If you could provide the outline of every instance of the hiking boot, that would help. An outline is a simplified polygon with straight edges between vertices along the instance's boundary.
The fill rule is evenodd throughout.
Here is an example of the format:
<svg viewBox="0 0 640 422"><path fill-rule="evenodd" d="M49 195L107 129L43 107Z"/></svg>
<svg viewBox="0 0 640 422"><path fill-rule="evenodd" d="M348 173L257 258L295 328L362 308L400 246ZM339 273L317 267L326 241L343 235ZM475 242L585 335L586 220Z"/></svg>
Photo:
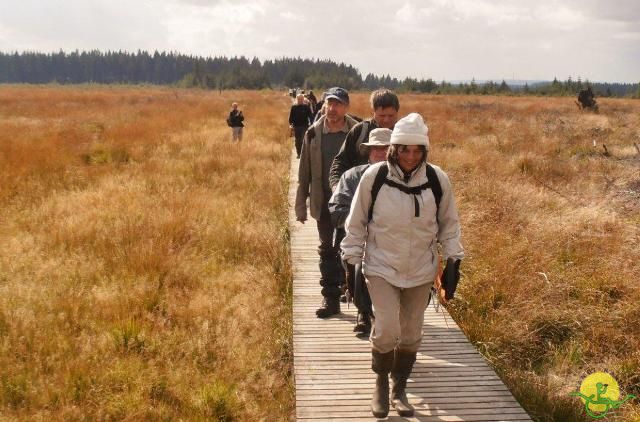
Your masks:
<svg viewBox="0 0 640 422"><path fill-rule="evenodd" d="M394 359L391 375L392 384L391 401L399 416L404 417L410 417L414 415L414 407L410 404L406 395L406 385L416 359L416 352L409 352L396 349Z"/></svg>
<svg viewBox="0 0 640 422"><path fill-rule="evenodd" d="M379 418L386 418L389 411L389 373L393 364L394 352L382 353L372 350L372 370L377 374L375 387L371 403L371 410L374 417Z"/></svg>
<svg viewBox="0 0 640 422"><path fill-rule="evenodd" d="M327 318L333 315L340 313L340 305L339 298L325 297L324 296L321 306L316 310L316 314L318 318Z"/></svg>
<svg viewBox="0 0 640 422"><path fill-rule="evenodd" d="M367 312L358 312L356 325L354 326L353 331L363 334L369 334L371 330L371 320Z"/></svg>

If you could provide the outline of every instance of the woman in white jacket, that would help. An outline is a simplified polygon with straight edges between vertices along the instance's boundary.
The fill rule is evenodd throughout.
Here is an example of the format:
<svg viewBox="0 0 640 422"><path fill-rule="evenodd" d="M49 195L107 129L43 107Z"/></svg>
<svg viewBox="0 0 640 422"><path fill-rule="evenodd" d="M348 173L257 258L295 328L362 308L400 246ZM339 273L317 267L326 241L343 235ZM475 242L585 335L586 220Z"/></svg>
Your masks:
<svg viewBox="0 0 640 422"><path fill-rule="evenodd" d="M441 252L447 263L444 274L447 280L454 280L448 287L451 298L459 277L459 264L464 255L460 241L460 227L451 184L446 174L438 167L426 163L429 148L428 129L419 114L412 113L396 123L391 138L387 161L371 166L363 175L353 200L350 212L345 224L346 236L342 242L343 259L354 264L363 260L363 271L372 300L375 320L370 339L372 344L372 369L377 375L376 386L371 404L374 417L385 418L389 410L389 372L393 381L391 401L400 416L412 416L415 410L408 402L405 391L407 380L411 372L421 343L424 314L438 267L437 243L441 244Z"/></svg>

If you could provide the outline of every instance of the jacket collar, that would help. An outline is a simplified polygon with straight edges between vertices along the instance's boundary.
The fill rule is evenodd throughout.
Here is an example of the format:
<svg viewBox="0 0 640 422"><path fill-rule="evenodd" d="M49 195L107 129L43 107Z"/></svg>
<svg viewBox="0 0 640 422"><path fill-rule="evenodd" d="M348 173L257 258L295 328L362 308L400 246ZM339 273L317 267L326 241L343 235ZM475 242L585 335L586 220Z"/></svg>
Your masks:
<svg viewBox="0 0 640 422"><path fill-rule="evenodd" d="M344 123L341 129L333 133L341 132L348 133L350 129L349 121L347 119L345 115L344 122ZM322 135L330 133L326 123L326 116L323 121L322 128Z"/></svg>
<svg viewBox="0 0 640 422"><path fill-rule="evenodd" d="M411 185L419 181L420 181L420 174L426 174L424 169L425 163L423 162L415 169L411 172L408 181L405 182L404 172L402 170L397 164L393 164L386 162L389 168L389 172L390 176L407 185Z"/></svg>

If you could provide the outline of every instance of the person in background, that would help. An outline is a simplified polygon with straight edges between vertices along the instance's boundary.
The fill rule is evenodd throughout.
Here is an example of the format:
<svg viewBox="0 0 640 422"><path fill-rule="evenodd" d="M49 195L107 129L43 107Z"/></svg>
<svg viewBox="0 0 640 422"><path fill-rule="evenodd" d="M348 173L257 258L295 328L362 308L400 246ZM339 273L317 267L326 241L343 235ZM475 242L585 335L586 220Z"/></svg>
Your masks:
<svg viewBox="0 0 640 422"><path fill-rule="evenodd" d="M316 105L315 113L313 117L314 124L323 114L324 116L325 108L325 100L326 92L323 92L323 93L320 98Z"/></svg>
<svg viewBox="0 0 640 422"><path fill-rule="evenodd" d="M413 416L414 410L407 398L405 390L422 340L424 313L430 297L431 287L438 274L439 258L437 243L441 245L441 252L446 263L442 278L447 300L452 299L459 277L459 266L464 254L460 239L460 225L452 187L448 177L440 168L427 162L429 147L428 129L419 113L412 113L396 122L391 137L387 160L369 167L360 180L345 225L346 235L341 244L344 260L353 265L359 264L364 258L363 271L372 302L375 318L370 338L372 347L372 369L377 375L371 406L372 414L380 419L386 417L389 411L389 373L392 380L391 402L400 416Z"/></svg>
<svg viewBox="0 0 640 422"><path fill-rule="evenodd" d="M227 124L232 130L232 142L238 142L242 141L243 133L244 122L244 118L243 111L239 110L237 102L233 102L231 110L227 119Z"/></svg>
<svg viewBox="0 0 640 422"><path fill-rule="evenodd" d="M289 125L294 133L297 158L300 158L303 138L312 120L312 112L309 106L303 102L305 99L302 93L296 97L296 104L291 106L289 117Z"/></svg>
<svg viewBox="0 0 640 422"><path fill-rule="evenodd" d="M307 198L309 198L309 212L316 221L320 243L318 247L321 291L323 302L316 312L317 318L327 318L340 312L340 284L345 279L339 256L339 244L335 243L334 230L328 207L331 191L329 187L329 168L346 135L357 122L346 115L349 105L349 94L344 88L335 87L328 90L325 103L327 112L307 130L303 141L298 176L298 188L296 193L295 206L296 220L304 223L307 219Z"/></svg>
<svg viewBox="0 0 640 422"><path fill-rule="evenodd" d="M385 128L378 128L371 131L368 142L360 144L360 151L369 157L369 163L349 169L341 176L336 189L333 193L329 202L329 209L333 223L336 228L336 243L344 238L344 224L349 212L354 195L362 175L371 164L385 161L392 131ZM369 334L371 327L371 320L373 316L371 308L371 300L360 270L361 266L355 266L345 262L346 272L346 283L351 296L358 310L356 324L353 331L365 335Z"/></svg>
<svg viewBox="0 0 640 422"><path fill-rule="evenodd" d="M310 90L307 96L308 101L309 100L312 112L313 113L315 113L317 109L317 99L312 90Z"/></svg>

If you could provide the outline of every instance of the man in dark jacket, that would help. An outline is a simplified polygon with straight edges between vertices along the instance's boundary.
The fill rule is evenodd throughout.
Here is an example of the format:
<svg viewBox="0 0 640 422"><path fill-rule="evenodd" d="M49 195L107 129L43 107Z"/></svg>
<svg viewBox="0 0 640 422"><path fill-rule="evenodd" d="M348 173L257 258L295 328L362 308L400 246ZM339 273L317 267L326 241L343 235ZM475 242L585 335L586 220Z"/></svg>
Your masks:
<svg viewBox="0 0 640 422"><path fill-rule="evenodd" d="M232 128L232 142L240 142L242 139L244 123L244 116L242 111L238 109L238 103L232 103L232 108L227 119L228 126Z"/></svg>
<svg viewBox="0 0 640 422"><path fill-rule="evenodd" d="M302 141L305 133L312 121L312 112L309 106L304 103L304 94L298 94L296 98L296 104L292 105L289 116L289 124L294 133L295 139L295 146L298 159L300 156L302 145Z"/></svg>
<svg viewBox="0 0 640 422"><path fill-rule="evenodd" d="M352 201L362 175L370 165L378 162L385 161L392 131L385 128L378 128L371 131L368 142L360 144L359 151L368 157L368 164L357 166L346 171L341 177L336 189L328 202L332 221L336 229L336 237L340 242L344 237L344 223L349 213ZM371 327L371 320L373 316L371 306L371 300L362 274L360 274L360 283L356 283L357 267L344 261L346 269L346 280L349 291L358 310L356 325L352 331L362 334L369 334Z"/></svg>
<svg viewBox="0 0 640 422"><path fill-rule="evenodd" d="M368 157L359 151L359 146L363 143L367 142L371 131L376 128L384 128L393 129L398 118L399 104L399 100L396 94L387 89L380 89L375 91L371 94L370 101L373 112L373 117L369 120L365 120L353 127L347 135L343 144L332 164L329 177L330 185L334 191L342 174L347 170L355 166L368 163Z"/></svg>

